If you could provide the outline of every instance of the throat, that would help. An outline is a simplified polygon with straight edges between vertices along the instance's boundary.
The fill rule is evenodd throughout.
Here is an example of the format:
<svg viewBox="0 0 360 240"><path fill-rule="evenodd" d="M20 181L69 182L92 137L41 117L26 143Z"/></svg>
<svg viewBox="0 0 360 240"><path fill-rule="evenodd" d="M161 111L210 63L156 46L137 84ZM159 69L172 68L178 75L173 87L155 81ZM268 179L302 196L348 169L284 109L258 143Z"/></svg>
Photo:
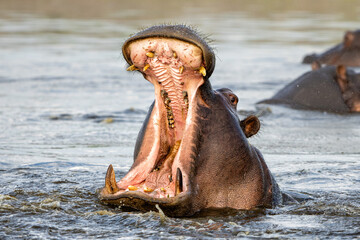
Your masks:
<svg viewBox="0 0 360 240"><path fill-rule="evenodd" d="M173 162L180 146L181 142L182 141L177 141L174 146L170 149L169 153L164 159L160 159L156 166L153 170L148 176L145 181L145 185L153 189L167 189L171 188L171 185L173 182L172 170Z"/></svg>

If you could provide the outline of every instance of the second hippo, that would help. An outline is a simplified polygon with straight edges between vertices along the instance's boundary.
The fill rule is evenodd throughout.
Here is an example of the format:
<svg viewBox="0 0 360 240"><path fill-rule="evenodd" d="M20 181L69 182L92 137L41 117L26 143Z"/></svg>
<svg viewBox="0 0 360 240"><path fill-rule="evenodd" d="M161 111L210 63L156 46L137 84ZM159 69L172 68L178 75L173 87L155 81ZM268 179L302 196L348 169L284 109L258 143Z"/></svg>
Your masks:
<svg viewBox="0 0 360 240"><path fill-rule="evenodd" d="M316 62L313 66L313 70L302 75L287 85L275 94L272 98L257 103L260 104L264 103L269 104L284 104L297 109L302 109L341 113L351 113L360 112L360 75L342 65L336 66L329 66L321 68Z"/></svg>
<svg viewBox="0 0 360 240"><path fill-rule="evenodd" d="M349 31L345 33L344 37L342 42L324 52L320 54L315 54L308 55L304 57L303 62L304 63L310 64L316 61L322 64L331 65L339 65L352 66L357 67L355 66L360 66L360 29L355 31Z"/></svg>

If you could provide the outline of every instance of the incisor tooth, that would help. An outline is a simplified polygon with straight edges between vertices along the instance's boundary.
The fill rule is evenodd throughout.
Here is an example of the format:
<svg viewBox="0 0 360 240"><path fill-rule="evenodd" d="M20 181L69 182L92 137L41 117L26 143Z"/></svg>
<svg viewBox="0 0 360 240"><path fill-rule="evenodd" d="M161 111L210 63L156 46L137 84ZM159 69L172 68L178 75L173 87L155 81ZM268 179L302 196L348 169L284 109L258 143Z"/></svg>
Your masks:
<svg viewBox="0 0 360 240"><path fill-rule="evenodd" d="M128 186L128 190L133 191L137 190L138 188L138 187L130 185Z"/></svg>
<svg viewBox="0 0 360 240"><path fill-rule="evenodd" d="M144 192L150 193L154 191L152 188L144 187L143 191L144 189Z"/></svg>
<svg viewBox="0 0 360 240"><path fill-rule="evenodd" d="M146 55L147 56L151 58L153 58L154 57L154 53L152 52L147 52Z"/></svg>
<svg viewBox="0 0 360 240"><path fill-rule="evenodd" d="M182 74L184 69L183 65L182 67L181 65L179 69L180 74Z"/></svg>
<svg viewBox="0 0 360 240"><path fill-rule="evenodd" d="M144 72L151 66L148 64L144 66L143 71Z"/></svg>
<svg viewBox="0 0 360 240"><path fill-rule="evenodd" d="M136 66L135 65L131 65L131 66L127 68L127 71L133 71L138 70Z"/></svg>
<svg viewBox="0 0 360 240"><path fill-rule="evenodd" d="M199 71L205 78L206 74L206 70L202 65L199 70Z"/></svg>

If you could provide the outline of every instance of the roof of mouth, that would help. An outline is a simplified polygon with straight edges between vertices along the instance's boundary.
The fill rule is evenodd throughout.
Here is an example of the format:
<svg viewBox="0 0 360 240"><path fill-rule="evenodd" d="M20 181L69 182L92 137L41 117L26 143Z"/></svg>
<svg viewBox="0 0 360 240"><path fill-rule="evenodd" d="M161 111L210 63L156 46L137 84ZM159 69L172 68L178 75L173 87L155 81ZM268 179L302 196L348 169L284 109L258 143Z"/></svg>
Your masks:
<svg viewBox="0 0 360 240"><path fill-rule="evenodd" d="M131 65L133 64L130 57L126 51L127 46L132 42L138 40L153 37L172 38L191 43L197 46L202 50L205 67L207 73L205 78L208 79L211 75L214 70L215 66L215 55L212 48L208 44L202 36L193 29L185 25L157 25L148 28L137 33L128 38L123 45L122 49L123 55L128 64Z"/></svg>

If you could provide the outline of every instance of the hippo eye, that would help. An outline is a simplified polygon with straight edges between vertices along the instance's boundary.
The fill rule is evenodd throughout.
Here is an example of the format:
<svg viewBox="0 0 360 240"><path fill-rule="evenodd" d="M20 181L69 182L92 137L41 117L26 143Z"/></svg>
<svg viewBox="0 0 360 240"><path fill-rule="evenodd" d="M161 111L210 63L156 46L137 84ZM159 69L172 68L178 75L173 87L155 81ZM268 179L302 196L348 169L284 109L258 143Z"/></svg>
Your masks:
<svg viewBox="0 0 360 240"><path fill-rule="evenodd" d="M238 100L238 98L234 95L230 95L230 101L233 105L237 104Z"/></svg>

